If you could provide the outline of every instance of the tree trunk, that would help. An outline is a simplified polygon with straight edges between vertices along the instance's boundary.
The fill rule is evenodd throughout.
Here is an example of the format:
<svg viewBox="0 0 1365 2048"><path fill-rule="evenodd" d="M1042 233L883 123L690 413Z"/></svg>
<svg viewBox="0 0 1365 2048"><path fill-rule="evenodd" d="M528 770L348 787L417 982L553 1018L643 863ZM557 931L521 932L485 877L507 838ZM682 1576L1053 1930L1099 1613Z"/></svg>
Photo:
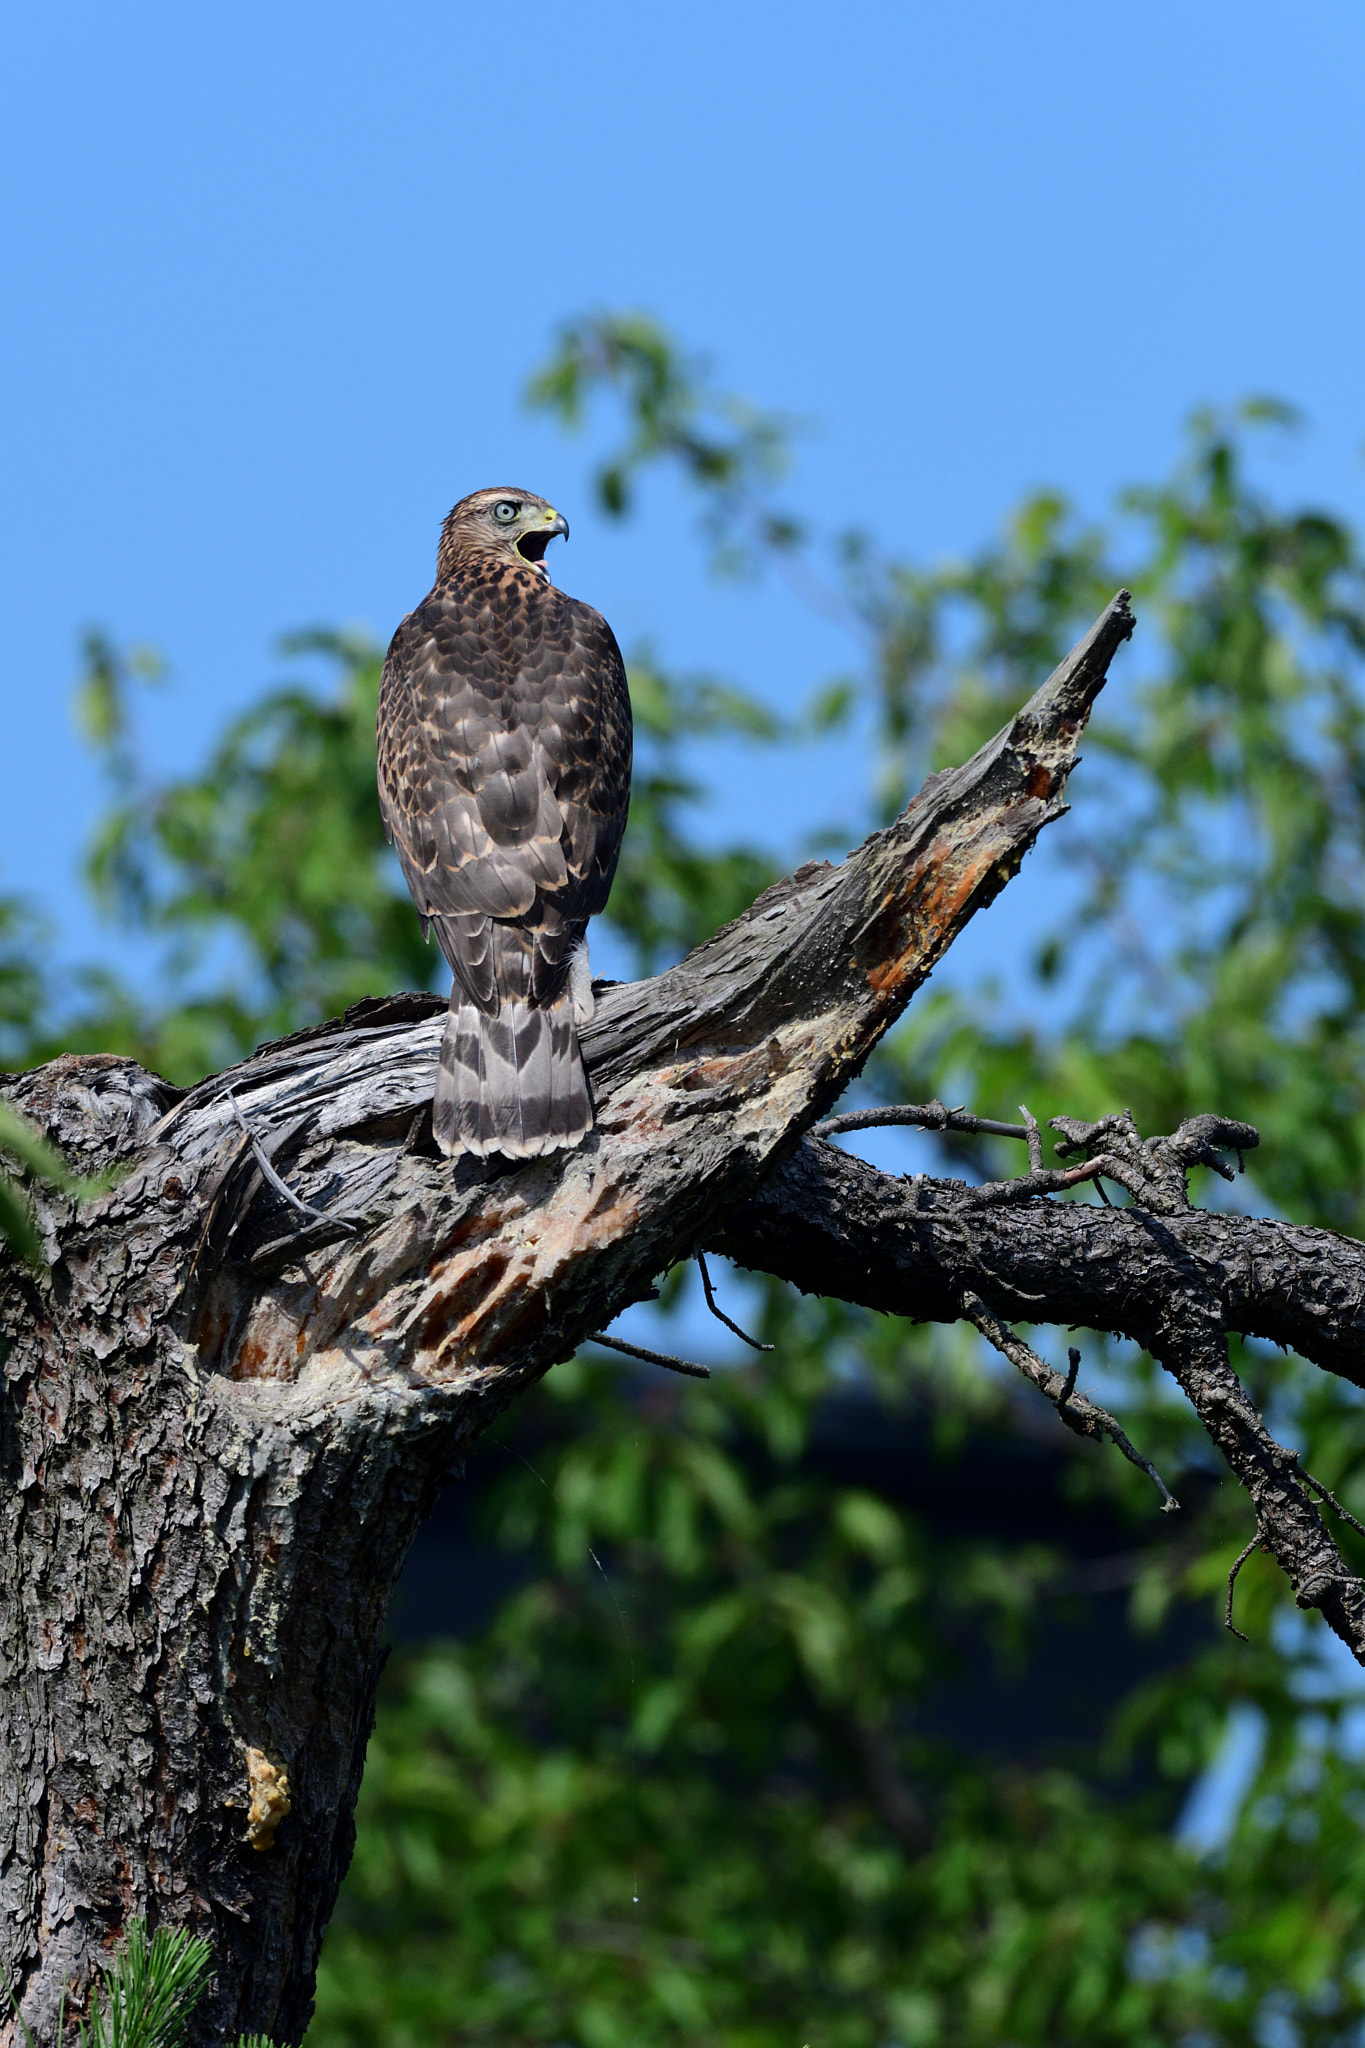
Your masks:
<svg viewBox="0 0 1365 2048"><path fill-rule="evenodd" d="M0 1505L0 1958L36 2037L51 2042L63 1986L81 2011L93 1968L138 1914L208 1936L218 1972L191 2038L216 2044L249 2027L295 2043L308 2023L319 1944L353 1845L353 1807L371 1718L389 1596L416 1527L468 1444L514 1396L703 1244L716 1241L847 1084L956 934L1011 876L1042 826L1058 817L1082 725L1132 620L1122 593L1034 699L966 766L933 777L898 821L837 866L807 866L677 967L645 984L605 988L585 1043L597 1105L597 1129L575 1152L519 1165L435 1156L429 1111L444 1004L422 996L383 999L279 1044L182 1096L124 1059L67 1057L9 1083L6 1094L83 1171L122 1170L110 1193L78 1206L45 1190L34 1197L50 1266L40 1274L7 1267L0 1296Z"/></svg>

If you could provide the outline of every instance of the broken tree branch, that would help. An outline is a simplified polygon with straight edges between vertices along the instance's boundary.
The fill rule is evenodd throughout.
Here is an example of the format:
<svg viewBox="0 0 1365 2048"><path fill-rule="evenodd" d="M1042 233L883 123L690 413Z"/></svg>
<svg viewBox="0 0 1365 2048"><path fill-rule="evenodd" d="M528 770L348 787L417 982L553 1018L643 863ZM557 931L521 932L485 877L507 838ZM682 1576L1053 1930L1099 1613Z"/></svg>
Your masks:
<svg viewBox="0 0 1365 2048"><path fill-rule="evenodd" d="M1345 1567L1289 1454L1274 1442L1227 1359L1228 1334L1271 1340L1357 1385L1365 1384L1365 1246L1328 1231L1191 1209L1185 1191L1185 1173L1209 1144L1255 1145L1256 1132L1222 1118L1194 1119L1170 1139L1141 1141L1126 1116L1070 1129L1071 1144L1107 1143L1140 1187L1143 1205L1110 1210L1035 1196L1016 1203L981 1204L961 1181L892 1178L820 1141L805 1140L716 1235L712 1245L739 1264L780 1277L801 1289L924 1321L955 1322L970 1291L995 1319L1097 1329L1138 1341L1173 1375L1255 1508L1263 1539L1288 1577L1300 1607L1318 1607L1329 1625L1365 1663L1365 1586Z"/></svg>
<svg viewBox="0 0 1365 2048"><path fill-rule="evenodd" d="M662 1367L685 1376L709 1380L712 1375L709 1367L670 1354L666 1354L597 1332L591 1332L587 1341L631 1358Z"/></svg>
<svg viewBox="0 0 1365 2048"><path fill-rule="evenodd" d="M1132 618L1123 593L1030 701L970 762L932 777L901 817L841 863L807 865L671 971L640 985L604 989L584 1040L598 1117L576 1150L525 1163L432 1159L424 1139L445 1004L424 996L374 1000L181 1095L125 1059L68 1057L9 1083L5 1093L80 1170L125 1169L119 1184L95 1202L35 1191L48 1272L6 1271L0 1292L6 1482L0 1490L0 1720L0 1957L28 2026L49 2035L65 1984L79 2013L94 1961L134 1914L186 1924L212 1942L217 1986L193 2022L196 2045L254 2029L293 2042L307 2026L317 1951L344 1867L389 1595L416 1525L464 1448L512 1398L710 1238L839 1095L967 921L1002 889L1043 827L1060 817L1082 727ZM264 1854L248 1842L249 1758L288 1780L291 1806Z"/></svg>
<svg viewBox="0 0 1365 2048"><path fill-rule="evenodd" d="M823 1121L813 1128L811 1136L825 1139L872 1128L908 1126L935 1131L974 1135L991 1135L1026 1140L1030 1137L1029 1127L973 1116L962 1106L952 1109L935 1101L922 1105L894 1105L843 1113Z"/></svg>
<svg viewBox="0 0 1365 2048"><path fill-rule="evenodd" d="M1052 1369L1016 1334L994 1317L972 1288L963 1289L962 1312L998 1351L1052 1403L1064 1425L1079 1435L1112 1440L1125 1458L1152 1479L1163 1497L1163 1513L1180 1507L1153 1464L1136 1450L1114 1416L1087 1397L1074 1395L1080 1352L1070 1352L1070 1369L1066 1377Z"/></svg>

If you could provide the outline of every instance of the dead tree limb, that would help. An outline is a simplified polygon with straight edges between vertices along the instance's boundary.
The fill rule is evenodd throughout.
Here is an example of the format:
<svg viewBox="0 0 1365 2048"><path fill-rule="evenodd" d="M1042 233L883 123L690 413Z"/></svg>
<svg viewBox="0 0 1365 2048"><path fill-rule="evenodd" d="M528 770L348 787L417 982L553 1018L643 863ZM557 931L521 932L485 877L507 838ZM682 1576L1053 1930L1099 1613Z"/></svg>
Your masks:
<svg viewBox="0 0 1365 2048"><path fill-rule="evenodd" d="M963 1181L887 1176L825 1143L808 1138L711 1240L709 1248L810 1292L929 1322L957 1322L969 1294L1001 1321L1089 1328L1135 1339L1170 1371L1255 1508L1263 1541L1288 1577L1300 1607L1316 1608L1362 1663L1365 1659L1365 1586L1350 1572L1322 1521L1293 1452L1275 1443L1227 1358L1229 1334L1269 1340L1358 1385L1365 1385L1365 1246L1332 1232L1192 1209L1185 1193L1185 1171L1211 1142L1250 1148L1257 1136L1247 1126L1209 1117L1196 1119L1172 1139L1142 1142L1125 1117L1068 1127L1071 1144L1106 1148L1093 1154L1143 1189L1130 1209L1051 1201L1038 1192L1017 1201L983 1202Z"/></svg>
<svg viewBox="0 0 1365 2048"><path fill-rule="evenodd" d="M1064 1425L1078 1435L1111 1440L1128 1460L1152 1479L1163 1498L1163 1512L1176 1511L1179 1506L1152 1463L1136 1450L1115 1418L1088 1397L1074 1393L1080 1355L1074 1348L1070 1353L1070 1369L1066 1377L1048 1366L1025 1342L993 1316L971 1288L964 1288L961 1302L962 1314L978 1328L987 1341L1051 1402Z"/></svg>
<svg viewBox="0 0 1365 2048"><path fill-rule="evenodd" d="M115 1189L83 1207L50 1192L36 1200L49 1271L7 1270L1 1301L0 1499L0 1957L29 2028L49 2042L64 1985L79 2011L93 1963L137 1914L194 1928L212 1941L218 1985L195 2024L204 2044L249 2027L293 2043L307 2025L318 1946L352 1847L352 1811L370 1720L388 1597L417 1523L466 1446L516 1394L711 1237L837 1098L960 929L1010 878L1042 827L1057 818L1087 712L1133 622L1123 593L1026 707L966 765L932 777L901 818L839 864L803 867L676 968L645 984L605 989L587 1043L598 1127L577 1151L519 1166L432 1157L428 1122L442 1005L426 997L383 999L279 1044L182 1096L126 1060L66 1058L10 1082L5 1094L83 1170L125 1169ZM253 1787L264 1771L287 1776L290 1812L270 1831L251 1821Z"/></svg>

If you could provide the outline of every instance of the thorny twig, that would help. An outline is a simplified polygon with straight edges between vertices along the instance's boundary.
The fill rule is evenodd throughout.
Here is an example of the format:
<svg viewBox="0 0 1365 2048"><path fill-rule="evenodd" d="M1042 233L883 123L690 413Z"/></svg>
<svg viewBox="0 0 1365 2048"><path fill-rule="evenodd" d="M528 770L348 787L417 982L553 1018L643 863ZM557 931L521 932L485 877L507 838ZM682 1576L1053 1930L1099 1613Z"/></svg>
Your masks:
<svg viewBox="0 0 1365 2048"><path fill-rule="evenodd" d="M1257 1533L1240 1553L1229 1572L1225 1608L1225 1628L1245 1644L1251 1639L1235 1626L1233 1619L1233 1606L1235 1582L1241 1569L1256 1549L1263 1546L1263 1539L1258 1526Z"/></svg>
<svg viewBox="0 0 1365 2048"><path fill-rule="evenodd" d="M1115 1418L1088 1397L1074 1394L1074 1372L1066 1377L1050 1368L1027 1344L990 1312L980 1297L970 1289L963 1289L959 1299L965 1316L980 1330L990 1344L1012 1363L1054 1405L1062 1421L1077 1434L1098 1438L1109 1437L1129 1461L1149 1476L1163 1496L1163 1513L1175 1511L1179 1506L1153 1464L1134 1447Z"/></svg>
<svg viewBox="0 0 1365 2048"><path fill-rule="evenodd" d="M637 1359L660 1366L683 1375L708 1380L712 1375L709 1367L656 1351L599 1333L591 1333L587 1341Z"/></svg>
<svg viewBox="0 0 1365 2048"><path fill-rule="evenodd" d="M752 1349L761 1353L770 1353L776 1350L775 1344L761 1342L752 1338L717 1305L704 1253L698 1251L695 1256L701 1275L706 1303L712 1314L734 1334Z"/></svg>

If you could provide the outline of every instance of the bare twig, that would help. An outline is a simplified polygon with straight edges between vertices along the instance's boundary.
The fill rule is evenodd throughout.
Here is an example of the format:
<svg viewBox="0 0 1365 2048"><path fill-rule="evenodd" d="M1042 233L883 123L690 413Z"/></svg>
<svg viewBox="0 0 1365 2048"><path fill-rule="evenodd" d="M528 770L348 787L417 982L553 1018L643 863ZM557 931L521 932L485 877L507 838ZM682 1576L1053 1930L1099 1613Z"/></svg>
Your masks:
<svg viewBox="0 0 1365 2048"><path fill-rule="evenodd" d="M965 1205L972 1207L1027 1201L1035 1196L1062 1192L1092 1180L1105 1206L1112 1206L1099 1178L1102 1172L1138 1199L1146 1176L1134 1170L1133 1164L1107 1152L1074 1167L1052 1170L1043 1167L1043 1142L1038 1122L1026 1105L1019 1105L1026 1120L1021 1126L975 1116L962 1106L950 1109L935 1101L924 1105L902 1105L842 1114L814 1126L811 1136L826 1139L861 1129L892 1126L914 1126L931 1130L1006 1137L1027 1143L1031 1170L1011 1180L984 1183L964 1196Z"/></svg>
<svg viewBox="0 0 1365 2048"><path fill-rule="evenodd" d="M1074 1393L1081 1359L1081 1354L1078 1348L1069 1346L1068 1353L1069 1368L1064 1388L1058 1403L1059 1414L1068 1406Z"/></svg>
<svg viewBox="0 0 1365 2048"><path fill-rule="evenodd" d="M934 1100L927 1105L900 1105L843 1113L817 1124L809 1135L826 1139L862 1129L896 1126L914 1126L936 1131L950 1131L964 1134L998 1136L1028 1141L1028 1127L977 1117L961 1106L951 1109Z"/></svg>
<svg viewBox="0 0 1365 2048"><path fill-rule="evenodd" d="M709 1380L712 1371L708 1367L611 1337L599 1332L590 1333L588 1341L617 1352L670 1370L686 1376Z"/></svg>
<svg viewBox="0 0 1365 2048"><path fill-rule="evenodd" d="M1131 1184L1134 1177L1124 1161L1102 1154L1072 1168L1032 1170L1011 1180L986 1183L967 1191L963 1199L964 1207L982 1207L1026 1201L1035 1196L1066 1191L1088 1181L1098 1181L1101 1172L1136 1195L1138 1191Z"/></svg>
<svg viewBox="0 0 1365 2048"><path fill-rule="evenodd" d="M288 1205L309 1218L332 1225L350 1235L356 1235L359 1226L352 1220L317 1208L304 1201L290 1189L274 1168L258 1138L245 1117L231 1090L224 1090L224 1095L249 1143L256 1164L262 1175Z"/></svg>
<svg viewBox="0 0 1365 2048"><path fill-rule="evenodd" d="M696 1259L700 1272L707 1305L712 1314L747 1345L760 1353L770 1353L776 1350L775 1344L761 1342L752 1338L717 1305L704 1254L698 1251Z"/></svg>
<svg viewBox="0 0 1365 2048"><path fill-rule="evenodd" d="M1233 1606L1235 1582L1240 1571L1255 1550L1264 1544L1259 1528L1257 1533L1240 1553L1229 1572L1225 1608L1225 1628L1245 1644L1251 1640L1233 1622Z"/></svg>
<svg viewBox="0 0 1365 2048"><path fill-rule="evenodd" d="M1345 1522L1359 1533L1365 1536L1365 1525L1354 1516L1327 1487L1304 1468L1297 1452L1289 1453L1297 1464L1300 1476L1309 1489L1330 1506Z"/></svg>
<svg viewBox="0 0 1365 2048"><path fill-rule="evenodd" d="M812 1137L827 1139L857 1130L894 1126L907 1126L972 1135L1000 1136L1027 1142L1031 1170L1015 1179L984 1183L964 1196L964 1205L974 1207L1027 1201L1035 1196L1062 1192L1092 1180L1104 1205L1113 1206L1099 1179L1102 1172L1139 1200L1146 1176L1130 1163L1107 1152L1070 1169L1050 1170L1043 1167L1043 1142L1038 1122L1026 1105L1019 1105L1026 1123L1017 1125L975 1116L962 1106L950 1109L935 1101L922 1105L902 1105L850 1112L826 1120L812 1128Z"/></svg>
<svg viewBox="0 0 1365 2048"><path fill-rule="evenodd" d="M1061 1420L1076 1433L1099 1439L1108 1436L1128 1460L1151 1478L1163 1497L1163 1513L1178 1510L1179 1502L1172 1496L1154 1465L1137 1451L1115 1418L1087 1397L1074 1394L1074 1372L1066 1377L1050 1368L1021 1338L993 1315L982 1300L970 1289L964 1289L960 1297L963 1314L978 1328L992 1346L1010 1361L1055 1406Z"/></svg>

